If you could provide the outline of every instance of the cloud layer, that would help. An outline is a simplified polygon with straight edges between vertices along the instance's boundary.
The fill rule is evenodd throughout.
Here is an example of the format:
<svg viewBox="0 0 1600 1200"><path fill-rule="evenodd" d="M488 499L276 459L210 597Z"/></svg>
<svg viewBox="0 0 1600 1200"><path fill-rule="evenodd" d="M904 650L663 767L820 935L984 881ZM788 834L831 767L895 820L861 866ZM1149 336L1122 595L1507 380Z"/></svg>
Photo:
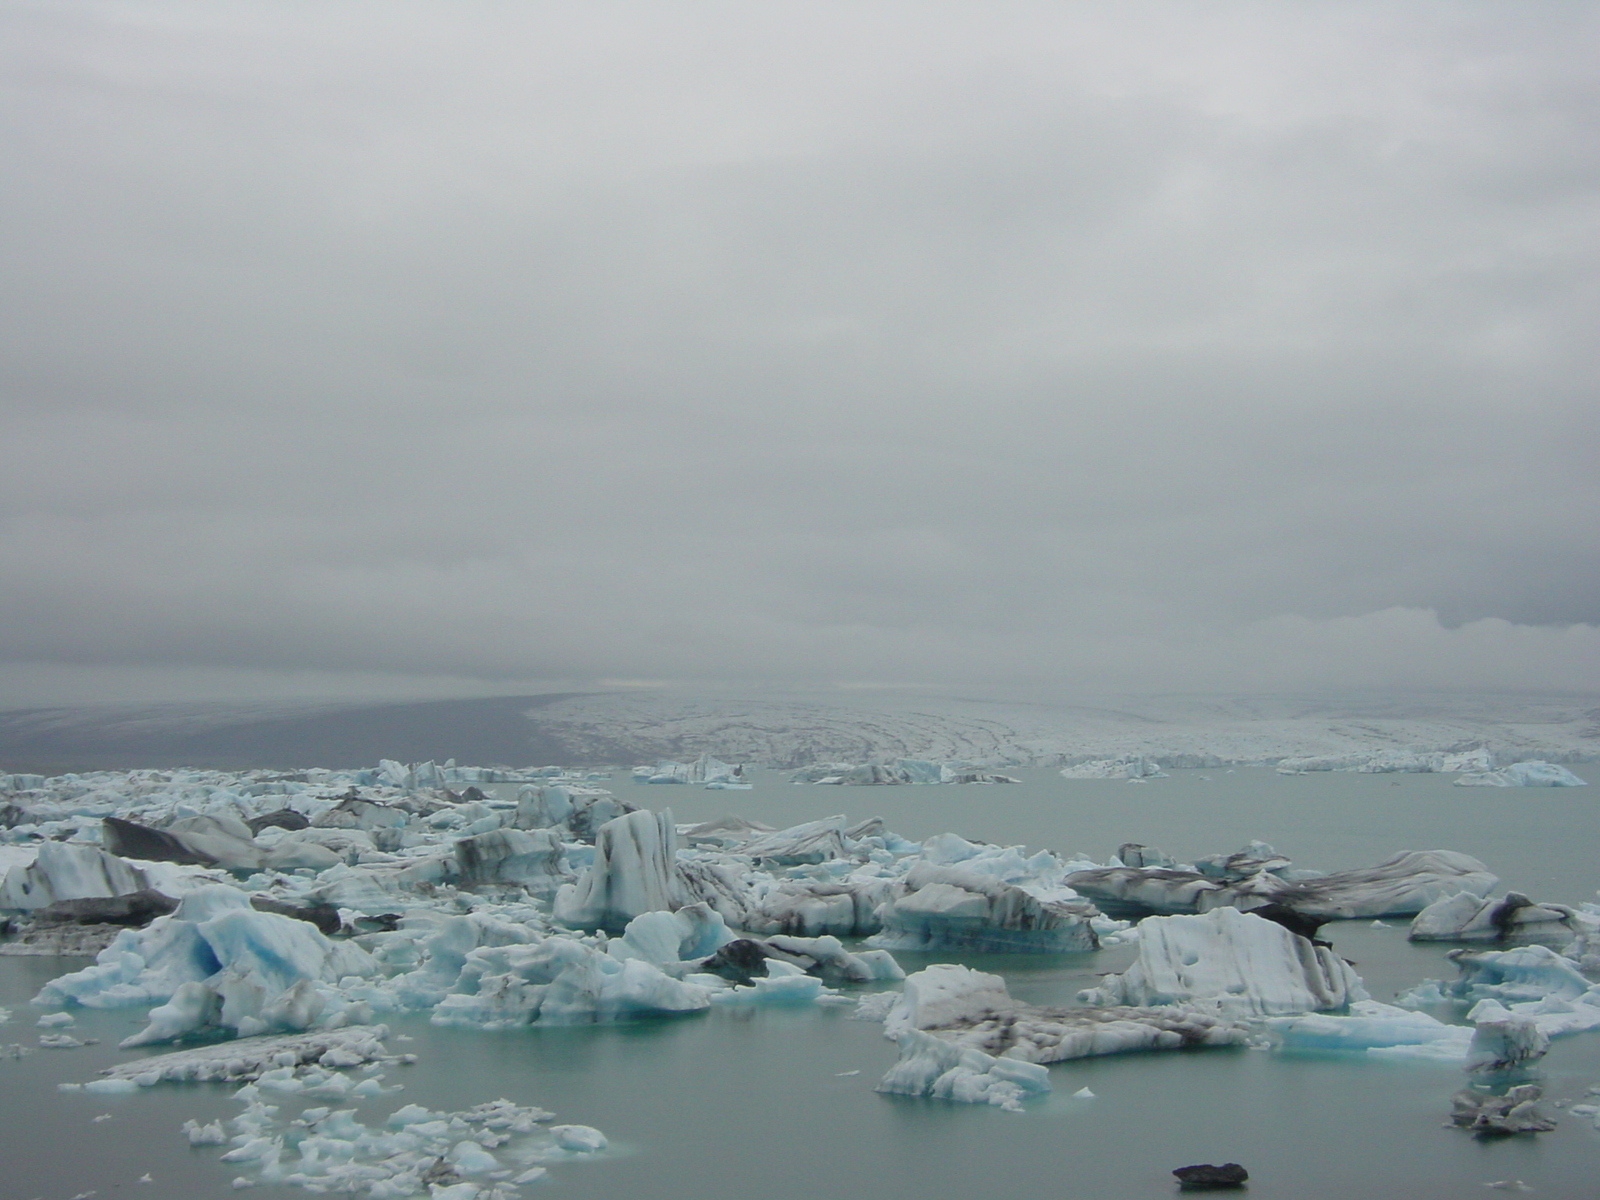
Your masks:
<svg viewBox="0 0 1600 1200"><path fill-rule="evenodd" d="M617 677L708 681L1225 690L1328 686L1592 688L1600 677L1600 418L1593 347L1600 217L1600 16L1585 6L1167 4L507 6L21 3L0 13L0 142L12 181L0 194L0 386L7 464L0 476L0 649L14 702L150 686L441 691Z"/></svg>

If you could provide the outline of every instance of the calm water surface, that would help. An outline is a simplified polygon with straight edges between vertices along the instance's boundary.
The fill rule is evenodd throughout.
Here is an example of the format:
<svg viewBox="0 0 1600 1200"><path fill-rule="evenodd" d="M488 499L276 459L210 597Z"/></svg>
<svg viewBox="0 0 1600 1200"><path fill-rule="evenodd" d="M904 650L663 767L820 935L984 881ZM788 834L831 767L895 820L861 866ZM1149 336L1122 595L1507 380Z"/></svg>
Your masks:
<svg viewBox="0 0 1600 1200"><path fill-rule="evenodd" d="M1561 1127L1540 1137L1485 1143L1441 1126L1464 1075L1457 1067L1223 1051L1086 1060L1052 1067L1055 1093L1019 1114L874 1094L872 1086L896 1055L879 1028L832 1010L733 1012L629 1026L485 1033L432 1027L421 1017L389 1021L423 1061L388 1073L407 1090L361 1106L369 1123L406 1101L453 1109L504 1096L607 1131L615 1150L598 1161L557 1166L550 1182L523 1189L584 1200L639 1195L670 1200L760 1195L778 1200L864 1195L876 1197L1137 1198L1175 1195L1170 1168L1198 1161L1245 1163L1256 1200L1374 1197L1444 1198L1495 1195L1484 1182L1520 1178L1546 1198L1600 1196L1600 1131L1552 1107ZM1464 789L1444 777L1329 774L1295 777L1246 768L1182 772L1143 784L1071 780L1033 770L1020 787L800 788L763 773L750 793L616 784L622 794L691 821L733 812L782 825L844 811L853 818L880 815L908 838L943 832L1106 859L1123 840L1158 845L1184 860L1262 838L1303 866L1329 870L1370 864L1402 849L1453 848L1482 857L1509 887L1568 904L1595 898L1600 827L1594 789ZM102 1037L101 1045L0 1061L0 1198L232 1196L232 1172L213 1148L189 1149L178 1125L238 1111L225 1086L165 1085L123 1098L58 1092L56 1082L89 1080L100 1066L127 1058L114 1043L143 1022L135 1012L81 1013L74 1034ZM1442 948L1407 944L1403 926L1352 922L1324 929L1381 1000L1423 978L1453 975ZM1090 955L967 958L972 965L1004 974L1018 998L1065 1004L1099 972L1123 969L1132 954L1127 948ZM75 961L0 958L0 1002L15 1013L0 1042L36 1042L31 994ZM1600 1034L1561 1039L1541 1066L1547 1100L1576 1100L1600 1081ZM259 1187L251 1196L305 1196L301 1190ZM909 971L937 958L899 955Z"/></svg>

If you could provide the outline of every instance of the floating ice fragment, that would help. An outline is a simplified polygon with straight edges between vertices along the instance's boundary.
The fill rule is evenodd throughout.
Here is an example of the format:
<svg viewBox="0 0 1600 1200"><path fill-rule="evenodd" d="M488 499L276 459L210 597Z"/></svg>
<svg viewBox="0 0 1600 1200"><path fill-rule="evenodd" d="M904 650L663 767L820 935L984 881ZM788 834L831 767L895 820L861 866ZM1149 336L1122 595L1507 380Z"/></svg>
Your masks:
<svg viewBox="0 0 1600 1200"><path fill-rule="evenodd" d="M1022 1101L1027 1095L1044 1093L1051 1090L1047 1068L1013 1059L995 1058L974 1049L960 1047L926 1032L907 1028L896 1036L901 1056L880 1081L876 1091L928 1097L964 1103L991 1104L1013 1112L1022 1112Z"/></svg>
<svg viewBox="0 0 1600 1200"><path fill-rule="evenodd" d="M593 1153L605 1149L608 1143L605 1135L593 1127L582 1125L559 1125L550 1127L550 1132L559 1147L567 1151L583 1153Z"/></svg>
<svg viewBox="0 0 1600 1200"><path fill-rule="evenodd" d="M1151 1005L1188 1004L1230 1017L1282 1015L1343 1008L1353 1001L1368 998L1361 981L1352 968L1327 947L1317 945L1274 922L1230 908L1220 908L1199 916L1150 917L1141 924L1138 961L1123 974L1106 976L1102 986L1084 991L1080 998L1097 1005Z"/></svg>

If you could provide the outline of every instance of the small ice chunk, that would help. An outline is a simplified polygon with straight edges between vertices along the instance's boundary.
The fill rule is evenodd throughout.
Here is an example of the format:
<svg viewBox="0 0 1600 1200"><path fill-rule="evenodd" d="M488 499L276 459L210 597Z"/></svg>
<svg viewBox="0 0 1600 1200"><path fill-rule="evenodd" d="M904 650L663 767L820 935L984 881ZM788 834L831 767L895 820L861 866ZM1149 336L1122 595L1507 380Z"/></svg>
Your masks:
<svg viewBox="0 0 1600 1200"><path fill-rule="evenodd" d="M477 1142L463 1140L455 1145L451 1151L450 1160L457 1170L463 1174L483 1174L494 1170L500 1166L499 1161Z"/></svg>
<svg viewBox="0 0 1600 1200"><path fill-rule="evenodd" d="M606 1137L600 1130L584 1125L560 1125L549 1128L559 1147L571 1152L592 1153L605 1149L608 1144Z"/></svg>
<svg viewBox="0 0 1600 1200"><path fill-rule="evenodd" d="M109 1078L93 1080L82 1085L84 1091L99 1094L125 1094L137 1092L139 1085L135 1080L128 1078Z"/></svg>
<svg viewBox="0 0 1600 1200"><path fill-rule="evenodd" d="M184 1123L182 1129L192 1146L205 1145L219 1145L227 1143L227 1136L219 1119L203 1126L193 1118Z"/></svg>

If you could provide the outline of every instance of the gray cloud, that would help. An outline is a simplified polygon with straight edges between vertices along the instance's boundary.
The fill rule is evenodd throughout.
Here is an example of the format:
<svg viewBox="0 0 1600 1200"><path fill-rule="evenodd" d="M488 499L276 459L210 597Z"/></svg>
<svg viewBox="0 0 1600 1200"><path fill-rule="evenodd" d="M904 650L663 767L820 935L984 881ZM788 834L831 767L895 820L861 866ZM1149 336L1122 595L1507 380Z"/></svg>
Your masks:
<svg viewBox="0 0 1600 1200"><path fill-rule="evenodd" d="M610 678L1223 689L1346 686L1591 687L1600 674L1600 406L1596 406L1597 16L1585 7L1226 5L586 6L581 9L419 5L14 4L1 15L0 140L13 182L0 195L0 371L8 466L0 475L0 648L15 699L132 687L429 691Z"/></svg>

